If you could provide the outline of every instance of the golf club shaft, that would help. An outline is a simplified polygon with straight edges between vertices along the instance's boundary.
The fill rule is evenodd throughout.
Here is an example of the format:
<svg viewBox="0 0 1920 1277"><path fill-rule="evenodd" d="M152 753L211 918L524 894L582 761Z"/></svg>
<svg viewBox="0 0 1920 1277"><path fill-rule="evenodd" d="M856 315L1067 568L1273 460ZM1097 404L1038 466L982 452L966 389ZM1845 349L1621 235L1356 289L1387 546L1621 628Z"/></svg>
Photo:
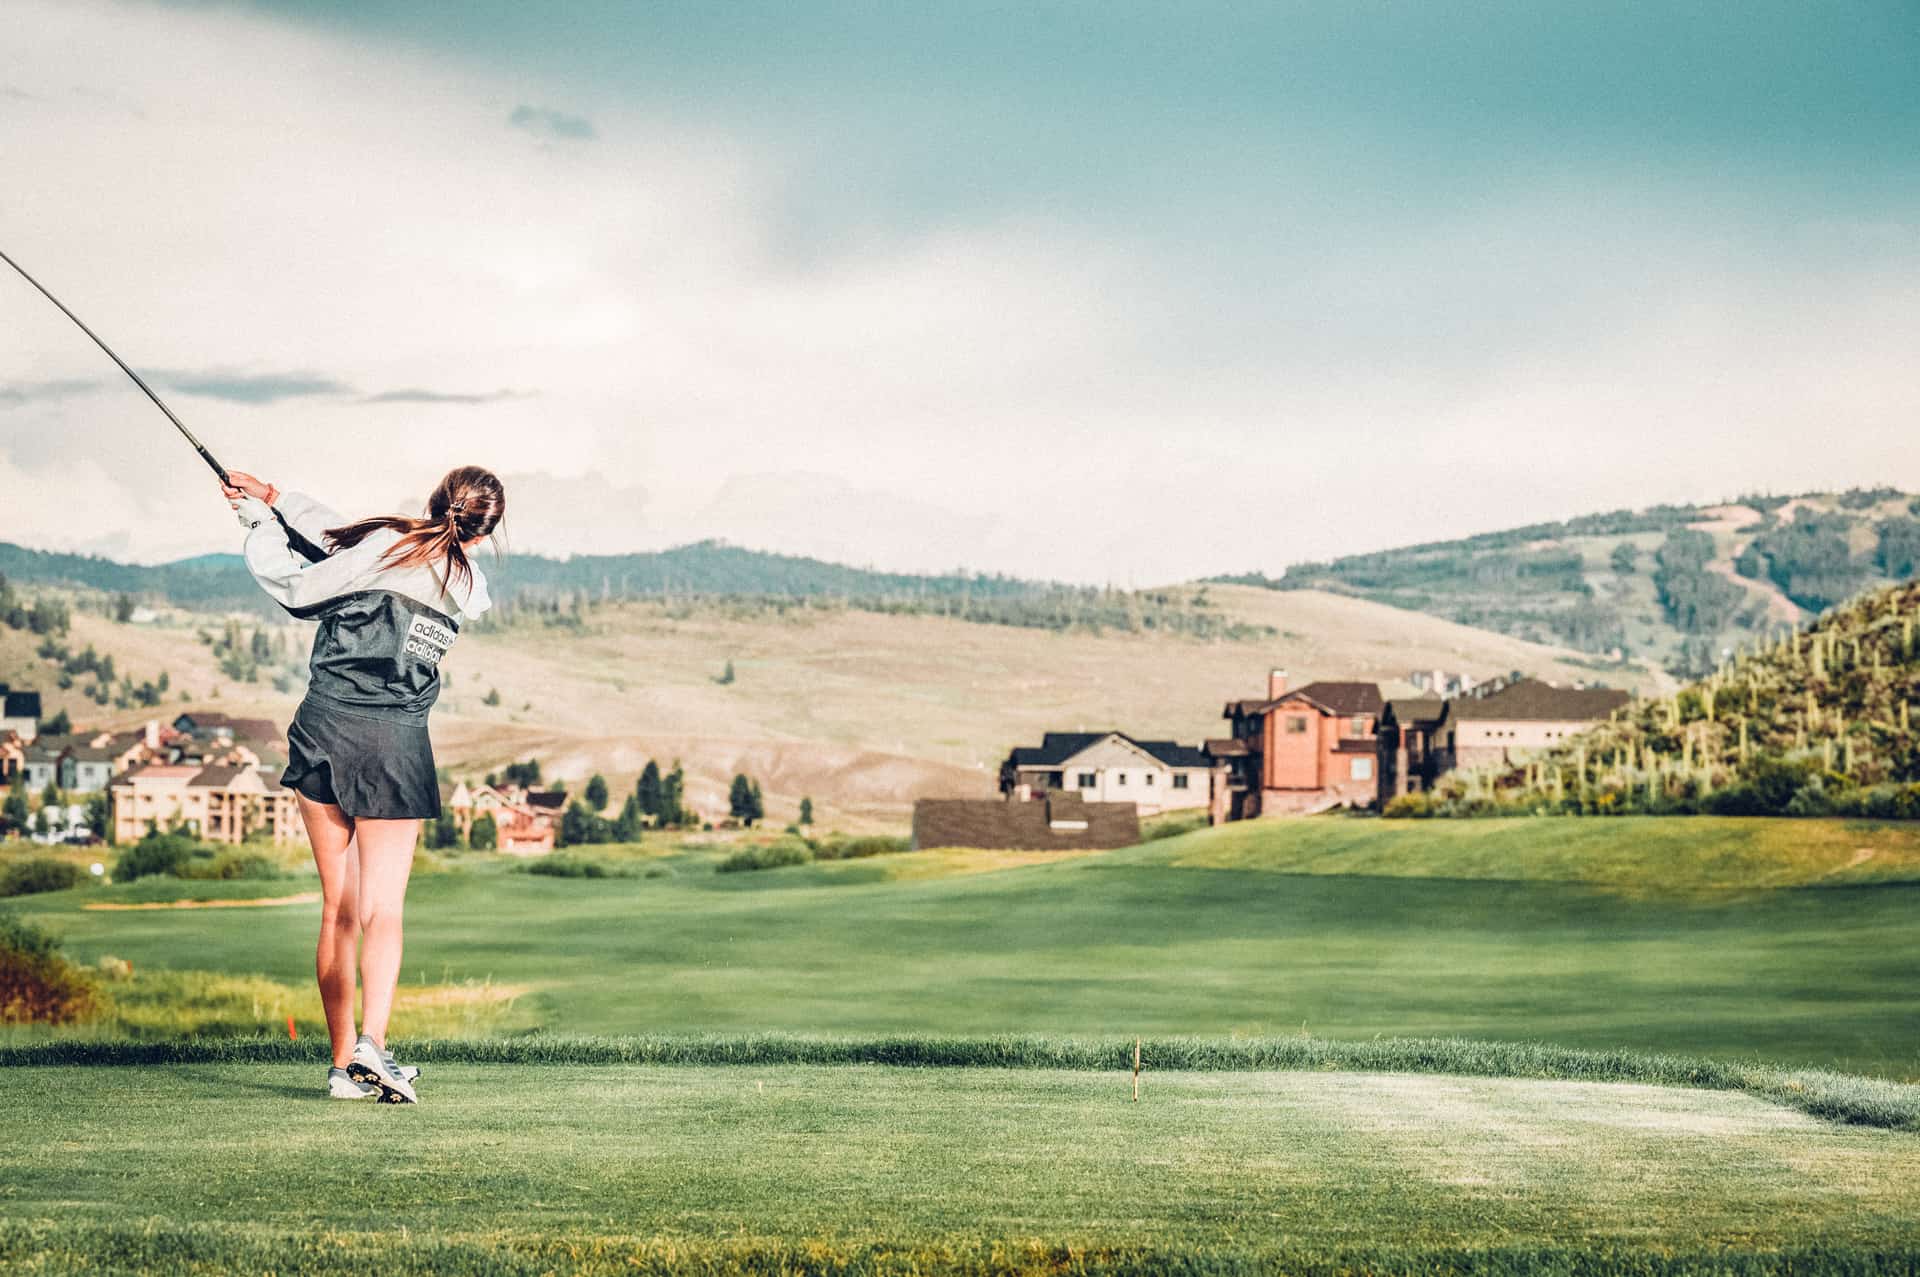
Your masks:
<svg viewBox="0 0 1920 1277"><path fill-rule="evenodd" d="M91 339L147 396L166 416L220 479L223 485L231 486L227 471L198 440L144 380L75 314L9 256L0 250L0 261L4 261L51 302Z"/></svg>

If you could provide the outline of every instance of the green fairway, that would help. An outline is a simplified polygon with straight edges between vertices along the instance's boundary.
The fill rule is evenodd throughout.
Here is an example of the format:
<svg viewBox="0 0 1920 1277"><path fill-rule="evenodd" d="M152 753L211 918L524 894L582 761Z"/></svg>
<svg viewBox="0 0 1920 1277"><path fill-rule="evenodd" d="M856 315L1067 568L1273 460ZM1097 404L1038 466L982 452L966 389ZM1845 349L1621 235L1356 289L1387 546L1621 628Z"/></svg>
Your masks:
<svg viewBox="0 0 1920 1277"><path fill-rule="evenodd" d="M1299 821L1228 827L1107 854L965 874L969 853L921 853L742 874L713 874L714 853L661 853L654 877L562 879L503 872L498 862L417 875L408 906L408 984L486 981L523 990L516 1021L574 1034L675 1032L1000 1033L1439 1035L1757 1058L1910 1079L1920 1074L1920 885L1913 870L1916 830L1826 822L1693 820ZM144 884L16 901L86 962L111 953L135 964L264 974L297 989L308 985L317 906L99 912L81 904L182 894L285 895L300 883Z"/></svg>
<svg viewBox="0 0 1920 1277"><path fill-rule="evenodd" d="M567 1269L698 1271L772 1265L769 1256L813 1253L818 1269L881 1249L935 1269L940 1256L1001 1254L1007 1272L1029 1266L1022 1247L1081 1248L1144 1272L1177 1257L1207 1271L1280 1256L1327 1259L1358 1255L1435 1268L1479 1258L1482 1271L1523 1271L1539 1258L1576 1252L1649 1264L1674 1254L1722 1256L1817 1248L1831 1261L1885 1254L1911 1267L1920 1226L1920 1139L1911 1133L1834 1125L1746 1095L1642 1085L1350 1073L1150 1073L1138 1105L1122 1072L848 1066L616 1067L432 1064L418 1109L322 1101L317 1066L212 1064L8 1070L0 1110L0 1264L50 1272L109 1260L319 1272L377 1244L382 1270Z"/></svg>

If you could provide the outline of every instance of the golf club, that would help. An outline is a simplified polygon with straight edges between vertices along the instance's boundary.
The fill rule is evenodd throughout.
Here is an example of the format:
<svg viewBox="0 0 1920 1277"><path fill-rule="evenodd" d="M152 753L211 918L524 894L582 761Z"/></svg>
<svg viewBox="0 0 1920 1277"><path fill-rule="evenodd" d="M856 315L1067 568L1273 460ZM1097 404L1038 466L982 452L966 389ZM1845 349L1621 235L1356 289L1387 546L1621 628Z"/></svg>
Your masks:
<svg viewBox="0 0 1920 1277"><path fill-rule="evenodd" d="M106 353L167 417L226 486L231 486L227 471L200 442L161 399L154 390L75 314L13 259L1 251L0 257L62 312Z"/></svg>

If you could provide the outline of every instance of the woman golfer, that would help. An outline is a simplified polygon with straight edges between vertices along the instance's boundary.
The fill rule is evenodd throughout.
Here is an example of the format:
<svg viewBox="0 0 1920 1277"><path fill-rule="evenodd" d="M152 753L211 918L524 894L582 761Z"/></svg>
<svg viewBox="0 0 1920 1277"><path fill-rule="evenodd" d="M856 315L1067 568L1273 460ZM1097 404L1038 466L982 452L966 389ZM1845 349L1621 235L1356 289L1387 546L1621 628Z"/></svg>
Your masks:
<svg viewBox="0 0 1920 1277"><path fill-rule="evenodd" d="M236 471L225 491L246 529L245 560L256 581L290 614L319 622L310 660L310 686L288 729L289 764L280 782L295 791L321 879L323 904L316 970L333 1049L327 1092L334 1098L416 1103L417 1070L398 1066L387 1046L387 1032L401 964L403 902L421 821L440 816L440 794L426 720L439 691L438 665L465 621L489 608L486 582L471 554L496 528L504 512L503 486L490 471L466 466L449 473L431 493L424 519L384 515L350 523L316 502ZM362 1031L356 1039L354 1024L355 945L361 938Z"/></svg>

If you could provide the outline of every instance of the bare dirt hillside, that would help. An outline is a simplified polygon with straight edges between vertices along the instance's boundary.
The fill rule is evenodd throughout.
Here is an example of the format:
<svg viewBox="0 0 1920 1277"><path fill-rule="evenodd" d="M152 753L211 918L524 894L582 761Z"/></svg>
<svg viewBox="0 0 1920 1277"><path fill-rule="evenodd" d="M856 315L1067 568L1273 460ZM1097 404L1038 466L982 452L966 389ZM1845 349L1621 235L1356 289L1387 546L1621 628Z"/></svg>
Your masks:
<svg viewBox="0 0 1920 1277"><path fill-rule="evenodd" d="M579 782L598 770L619 793L651 758L684 761L694 801L719 807L731 775L742 770L761 781L775 822L790 820L802 795L812 797L823 818L853 827L901 820L914 797L992 794L999 760L1009 747L1051 730L1118 729L1193 742L1220 732L1223 702L1261 693L1269 666L1285 666L1296 685L1320 678L1377 679L1401 690L1411 669L1436 667L1484 676L1520 669L1557 681L1604 678L1618 685L1653 686L1661 677L1639 669L1603 671L1576 654L1341 595L1214 585L1207 592L1223 612L1276 631L1272 637L1208 642L1162 634L1051 632L930 617L837 610L770 612L638 602L595 607L579 629L530 622L468 631L445 664L446 685L433 727L441 760L457 773L478 775L516 757L538 756L549 774ZM34 657L31 636L7 631L0 639L0 679L48 690L49 712L65 706L78 723L123 724L193 704L285 720L299 694L226 679L197 631L219 627L203 617L140 627L80 611L67 642L77 650L91 643L137 683L168 670L172 690L161 710L103 710L74 691L54 691L52 667ZM288 645L303 653L304 631L294 631ZM731 661L735 680L719 681Z"/></svg>

